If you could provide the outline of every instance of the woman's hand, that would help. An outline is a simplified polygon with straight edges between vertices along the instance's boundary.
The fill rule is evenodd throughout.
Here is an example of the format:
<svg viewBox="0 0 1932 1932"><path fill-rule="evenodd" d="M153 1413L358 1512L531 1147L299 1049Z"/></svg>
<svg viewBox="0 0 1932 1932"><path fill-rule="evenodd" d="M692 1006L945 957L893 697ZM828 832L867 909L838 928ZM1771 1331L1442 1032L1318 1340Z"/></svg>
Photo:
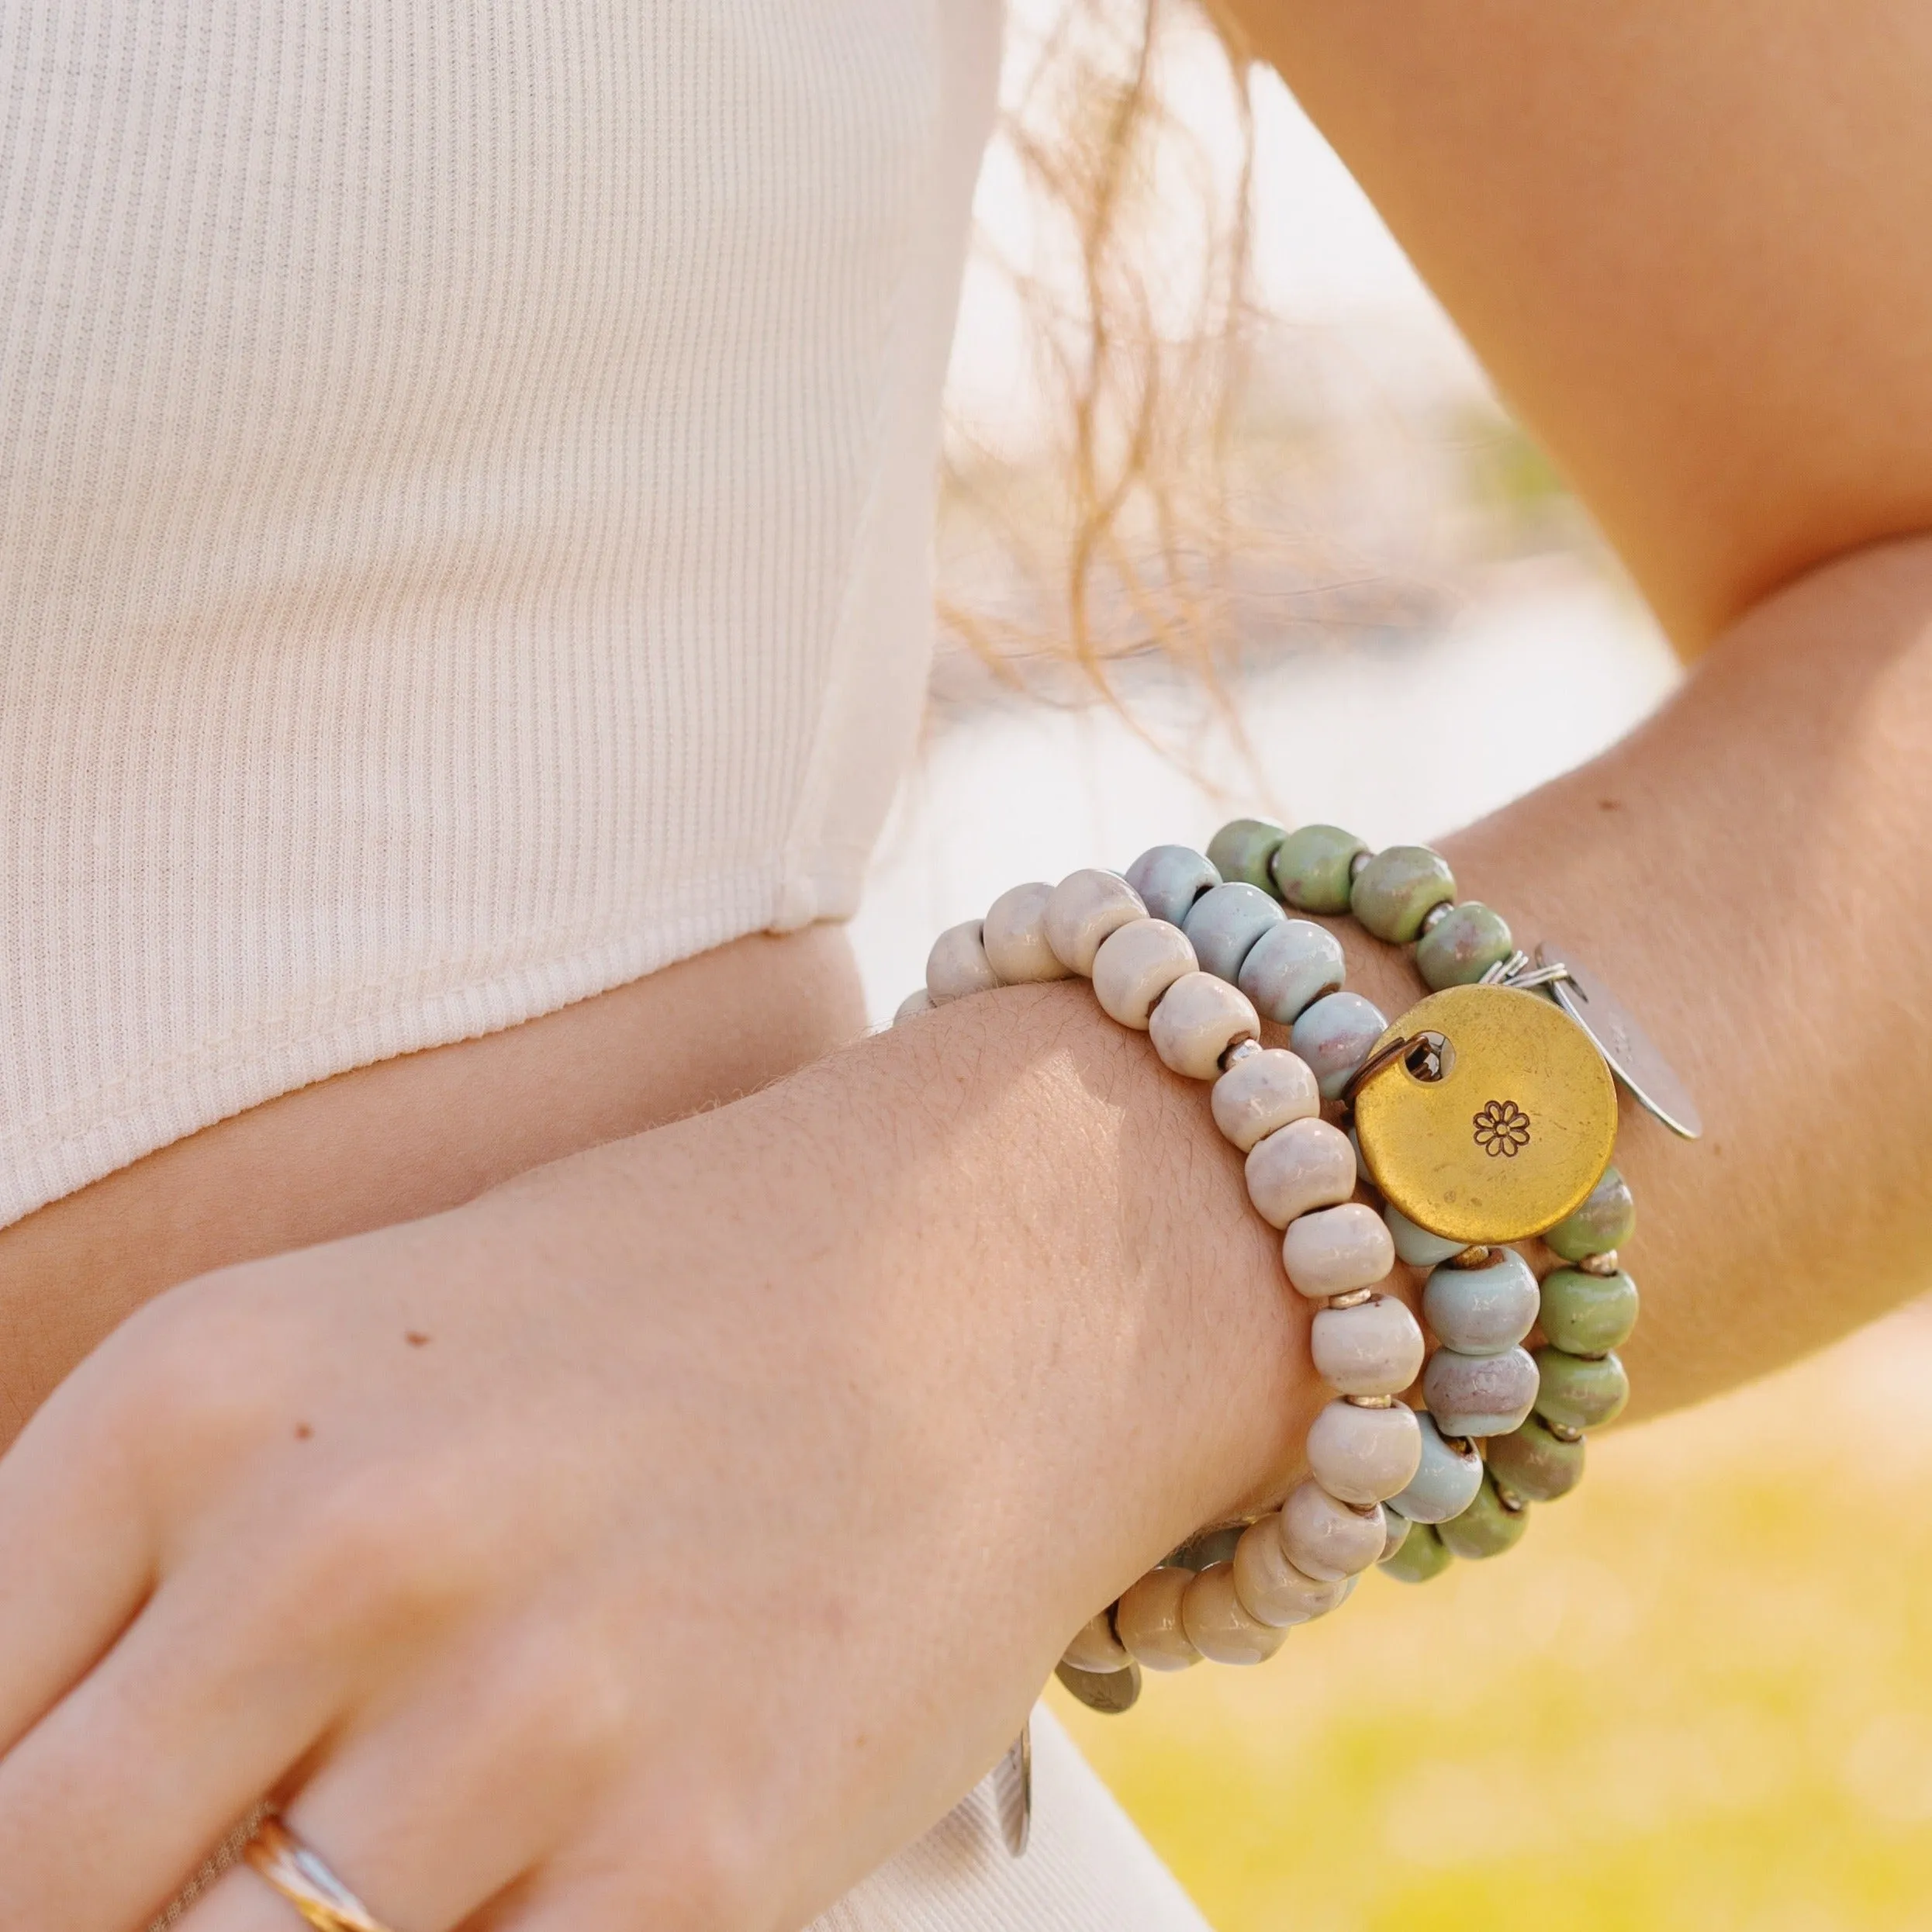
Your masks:
<svg viewBox="0 0 1932 1932"><path fill-rule="evenodd" d="M1238 1162L1206 1128L1203 1099L1096 1014L1084 988L1058 986L966 1003L737 1106L555 1166L454 1214L201 1278L138 1315L60 1388L0 1468L0 1927L128 1932L166 1900L215 1842L264 1792L396 1932L469 1923L534 1930L797 1924L942 1812L1009 1744L1070 1630L1173 1541L1262 1478L1296 1426L1278 1392L1301 1357L1265 1229L1242 1212ZM242 1869L191 1910L192 1932L281 1932L289 1909Z"/></svg>

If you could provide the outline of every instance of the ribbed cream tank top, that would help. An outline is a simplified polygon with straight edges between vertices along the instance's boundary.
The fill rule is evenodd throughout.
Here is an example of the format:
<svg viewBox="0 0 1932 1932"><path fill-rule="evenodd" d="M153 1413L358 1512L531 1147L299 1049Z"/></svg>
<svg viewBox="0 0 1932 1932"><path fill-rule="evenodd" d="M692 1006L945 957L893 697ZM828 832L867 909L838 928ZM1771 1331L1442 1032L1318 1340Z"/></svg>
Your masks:
<svg viewBox="0 0 1932 1932"><path fill-rule="evenodd" d="M976 170L994 101L1001 22L994 0L0 0L0 1222L222 1117L354 1065L508 1026L752 930L847 914L918 719L931 630L929 563L938 407Z"/></svg>

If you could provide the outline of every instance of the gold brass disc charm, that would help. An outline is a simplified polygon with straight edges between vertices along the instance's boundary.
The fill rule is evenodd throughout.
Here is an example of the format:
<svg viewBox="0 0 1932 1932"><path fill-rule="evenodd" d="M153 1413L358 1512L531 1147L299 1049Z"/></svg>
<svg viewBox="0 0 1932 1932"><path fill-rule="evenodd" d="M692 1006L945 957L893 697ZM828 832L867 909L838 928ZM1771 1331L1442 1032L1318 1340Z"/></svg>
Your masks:
<svg viewBox="0 0 1932 1932"><path fill-rule="evenodd" d="M1426 1230L1473 1244L1514 1242L1545 1231L1581 1205L1610 1161L1616 1130L1616 1097L1610 1071L1588 1035L1563 1011L1536 994L1488 985L1454 987L1423 999L1382 1037L1374 1052L1426 1034L1429 1039L1368 1074L1356 1091L1353 1118L1363 1160L1377 1188L1399 1211Z"/></svg>

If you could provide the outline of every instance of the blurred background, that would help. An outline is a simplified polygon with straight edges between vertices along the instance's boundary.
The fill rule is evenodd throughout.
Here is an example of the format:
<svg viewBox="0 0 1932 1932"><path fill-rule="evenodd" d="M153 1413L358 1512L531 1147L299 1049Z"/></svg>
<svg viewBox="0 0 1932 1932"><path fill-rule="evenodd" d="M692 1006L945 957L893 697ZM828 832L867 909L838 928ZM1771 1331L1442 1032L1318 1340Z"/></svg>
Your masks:
<svg viewBox="0 0 1932 1932"><path fill-rule="evenodd" d="M1218 51L1184 24L1163 47L1158 88L1164 124L1139 175L1157 291L1211 284L1198 209L1240 192L1243 115L1252 114L1253 308L1241 316L1242 382L1229 421L1231 563L1216 593L1217 643L1193 665L1139 642L1122 596L1122 648L1097 683L1028 640L1052 624L1052 606L1014 534L1034 529L1049 559L1066 531L1038 326L1081 278L1077 243L1042 208L1021 139L995 147L980 184L980 254L968 278L952 382L956 437L940 548L948 607L976 613L942 636L924 755L899 802L854 933L876 1019L920 983L931 937L1020 880L1126 862L1153 842L1205 840L1234 811L1344 824L1377 845L1441 835L1592 755L1665 699L1680 673L1668 648L1547 464L1524 438L1339 161L1271 78L1232 102ZM1804 1932L1932 1927L1932 1315L1921 1305L1768 1382L1593 1446L1589 1482L1538 1519L1510 1558L1414 1589L1371 1575L1343 1616L1297 1632L1270 1666L1153 1680L1128 1717L1101 1719L1050 1693L1077 1740L1221 1932L1368 1932L1381 1927ZM1021 116L1063 22L1045 0L1018 8L1006 95Z"/></svg>

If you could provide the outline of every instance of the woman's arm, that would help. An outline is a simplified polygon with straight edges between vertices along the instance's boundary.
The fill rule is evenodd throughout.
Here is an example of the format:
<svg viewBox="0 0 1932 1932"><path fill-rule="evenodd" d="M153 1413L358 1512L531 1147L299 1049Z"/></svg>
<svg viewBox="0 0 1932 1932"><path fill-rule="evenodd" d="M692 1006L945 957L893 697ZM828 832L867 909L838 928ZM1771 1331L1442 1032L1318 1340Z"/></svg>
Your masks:
<svg viewBox="0 0 1932 1932"><path fill-rule="evenodd" d="M137 1316L60 1389L0 1467L0 1923L119 1932L154 1906L253 1796L300 1770L292 1816L391 1920L441 1928L520 1878L494 1928L794 1925L935 1816L1002 1747L1070 1630L1189 1530L1280 1488L1320 1395L1305 1361L1305 1323L1197 1086L1181 1083L1064 983L965 1000L731 1107L561 1162L441 1218L205 1277ZM1689 1149L1628 1116L1623 1149L1644 1216L1630 1254L1647 1297L1638 1388L1678 1400L1823 1339L1912 1288L1927 1251L1932 1042L1922 1021L1932 882L1914 847L1932 803L1932 544L1872 551L1799 586L1747 619L1649 730L1453 843L1465 881L1534 933L1559 921L1644 1014L1699 1090L1711 1132ZM192 1932L274 1932L282 1910L243 1873L195 1908ZM1357 976L1394 1013L1420 991L1404 958L1358 944Z"/></svg>
<svg viewBox="0 0 1932 1932"><path fill-rule="evenodd" d="M1825 0L1607 0L1585 6L1478 0L1367 7L1340 0L1212 0L1260 55L1274 63L1368 192L1522 418L1567 472L1680 645L1699 651L1766 593L1813 566L1872 541L1932 526L1932 360L1923 345L1932 298L1932 157L1924 106L1932 92L1932 12L1907 0L1844 7Z"/></svg>

